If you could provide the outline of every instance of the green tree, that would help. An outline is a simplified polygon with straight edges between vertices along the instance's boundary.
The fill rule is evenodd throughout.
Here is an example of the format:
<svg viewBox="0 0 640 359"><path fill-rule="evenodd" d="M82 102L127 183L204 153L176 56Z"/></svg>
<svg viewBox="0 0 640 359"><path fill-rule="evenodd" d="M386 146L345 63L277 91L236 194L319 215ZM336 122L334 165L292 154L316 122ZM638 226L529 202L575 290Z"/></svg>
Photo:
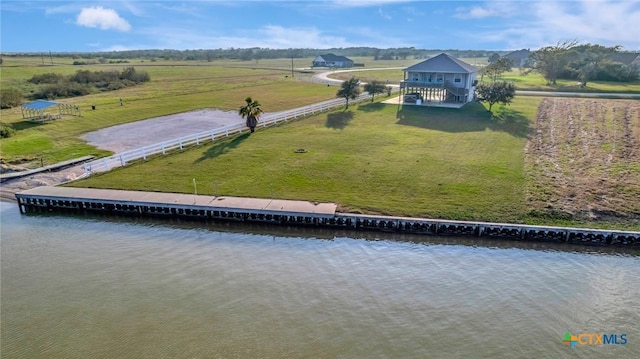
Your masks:
<svg viewBox="0 0 640 359"><path fill-rule="evenodd" d="M548 46L536 51L531 54L530 58L532 65L532 70L541 74L550 84L555 85L558 77L561 72L567 65L570 59L569 52L577 43L576 41L563 41L565 42L560 42L553 46Z"/></svg>
<svg viewBox="0 0 640 359"><path fill-rule="evenodd" d="M2 122L0 122L0 138L8 138L14 135L15 133L15 131L12 126L6 123Z"/></svg>
<svg viewBox="0 0 640 359"><path fill-rule="evenodd" d="M601 70L605 67L607 63L611 63L611 55L619 51L621 48L620 46L606 47L599 45L586 44L584 45L575 46L571 51L571 56L574 60L569 65L573 70L577 71L577 77L580 82L581 87L585 87L589 80L593 80Z"/></svg>
<svg viewBox="0 0 640 359"><path fill-rule="evenodd" d="M342 83L341 87L335 96L345 98L346 102L346 110L349 106L349 99L354 100L357 98L360 93L360 80L354 77Z"/></svg>
<svg viewBox="0 0 640 359"><path fill-rule="evenodd" d="M488 103L489 107L488 111L491 112L492 106L496 103L509 104L515 95L516 87L512 82L500 81L499 82L485 83L480 83L476 88L479 100Z"/></svg>
<svg viewBox="0 0 640 359"><path fill-rule="evenodd" d="M375 101L374 100L375 94L381 94L386 92L386 85L382 82L378 80L373 80L370 82L365 84L364 86L364 90L373 96L371 102Z"/></svg>
<svg viewBox="0 0 640 359"><path fill-rule="evenodd" d="M263 111L261 108L261 104L257 101L255 101L250 97L245 98L246 105L240 107L238 113L243 119L246 118L246 126L249 127L251 132L253 133L257 124L259 118Z"/></svg>

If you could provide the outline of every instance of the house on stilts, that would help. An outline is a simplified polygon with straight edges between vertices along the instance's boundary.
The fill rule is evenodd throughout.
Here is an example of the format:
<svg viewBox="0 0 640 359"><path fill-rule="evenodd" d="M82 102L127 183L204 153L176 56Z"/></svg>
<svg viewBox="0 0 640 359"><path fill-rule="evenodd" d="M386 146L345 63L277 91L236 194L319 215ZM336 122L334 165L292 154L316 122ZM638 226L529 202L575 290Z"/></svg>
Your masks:
<svg viewBox="0 0 640 359"><path fill-rule="evenodd" d="M461 107L465 104L475 99L475 88L477 84L478 69L473 66L446 54L444 53L404 69L404 79L400 85L400 98L403 102L424 105L448 107Z"/></svg>

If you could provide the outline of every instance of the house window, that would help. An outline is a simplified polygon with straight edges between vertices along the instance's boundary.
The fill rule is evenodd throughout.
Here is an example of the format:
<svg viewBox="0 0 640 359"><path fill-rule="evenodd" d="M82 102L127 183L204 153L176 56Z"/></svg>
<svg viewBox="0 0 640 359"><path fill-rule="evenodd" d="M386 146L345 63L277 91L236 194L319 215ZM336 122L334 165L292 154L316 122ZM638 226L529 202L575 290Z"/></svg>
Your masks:
<svg viewBox="0 0 640 359"><path fill-rule="evenodd" d="M436 76L436 80L439 84L440 83L444 81L444 74L438 73Z"/></svg>
<svg viewBox="0 0 640 359"><path fill-rule="evenodd" d="M461 81L461 74L454 74L454 83L460 83Z"/></svg>

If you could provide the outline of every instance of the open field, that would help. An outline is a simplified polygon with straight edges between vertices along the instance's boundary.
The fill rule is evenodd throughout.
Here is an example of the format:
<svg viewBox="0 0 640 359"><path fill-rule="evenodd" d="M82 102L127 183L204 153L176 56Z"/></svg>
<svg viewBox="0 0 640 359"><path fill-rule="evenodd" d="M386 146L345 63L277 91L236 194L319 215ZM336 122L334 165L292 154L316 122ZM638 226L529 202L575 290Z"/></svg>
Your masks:
<svg viewBox="0 0 640 359"><path fill-rule="evenodd" d="M578 82L574 80L570 80L558 79L556 85L549 85L546 81L540 74L534 73L523 75L519 71L515 70L506 73L499 77L500 80L513 82L519 90L544 91L579 92L625 93L640 93L640 80L625 83L623 82L598 81L588 82L586 87L582 88Z"/></svg>
<svg viewBox="0 0 640 359"><path fill-rule="evenodd" d="M470 104L461 110L390 105L375 103L315 116L272 128L153 159L76 182L71 186L191 193L196 178L199 194L284 198L337 202L343 211L427 217L639 230L640 167L638 163L638 109L635 101L552 99L520 97L510 106L498 106L492 117L479 103ZM580 103L597 102L601 109L613 108L612 113L602 113L603 123L593 138L584 134L588 126L571 130L582 134L580 140L571 142L573 137L562 138L564 158L555 161L568 165L553 173L549 172L548 154L535 152L532 144L540 142L544 133L554 133L540 121L553 101L568 101L553 108L580 108ZM576 155L585 145L586 140L595 146L586 160ZM605 153L608 167L593 165ZM604 187L602 178L603 168L609 177ZM540 115L530 129L530 121ZM307 153L296 153L296 149L305 149ZM561 123L561 115L554 118Z"/></svg>
<svg viewBox="0 0 640 359"><path fill-rule="evenodd" d="M156 158L84 180L72 185L188 193L193 191L193 178L197 180L199 193L312 200L337 202L347 211L430 217L599 227L640 229L637 217L640 192L638 116L637 101L545 99L537 119L541 97L517 97L511 106L494 106L493 117L477 102L458 110L368 103L347 110L322 114L272 128ZM108 153L85 143L80 137L85 133L120 124L200 109L236 110L248 95L260 100L266 112L276 112L335 97L337 88L291 80L285 61L260 60L261 67L244 66L249 62L168 64L145 62L135 67L151 74L151 83L118 91L102 93L61 101L79 104L83 110L83 118L67 118L41 125L22 121L19 110L2 110L2 120L17 129L15 137L0 140L3 160L28 161L50 163L91 154L101 156ZM28 78L36 73L61 72L74 73L79 67L69 64L55 66L27 65L2 68L2 84L12 80L6 74ZM549 153L527 143L530 138L545 144L553 136L557 148ZM550 102L569 101L553 107L570 111L550 114ZM402 71L381 70L357 73L391 75ZM572 130L561 128L569 114L574 118ZM112 64L81 67L93 70L106 70ZM587 147L591 162L576 156ZM568 184L589 182L573 192ZM581 135L577 137L559 137L558 131ZM554 118L554 127L544 127L549 123L538 119ZM125 99L125 106L119 106L118 97ZM116 64L116 69L133 64ZM295 153L302 147L307 153Z"/></svg>
<svg viewBox="0 0 640 359"><path fill-rule="evenodd" d="M226 110L235 110L243 104L245 96L252 96L262 102L265 112L276 112L314 103L335 97L336 88L291 79L288 72L276 69L260 69L237 67L227 67L204 63L191 66L164 65L148 62L135 66L137 70L146 71L151 75L151 81L145 84L116 91L98 93L59 101L79 105L82 110L82 117L66 116L61 120L40 124L23 121L19 107L1 111L2 121L17 130L13 137L0 140L3 161L17 163L32 161L39 165L41 159L46 164L88 155L102 156L109 153L88 145L80 139L81 134L116 125L166 115L207 108ZM79 69L99 70L120 69L131 64L111 64L84 66L73 66L69 64L50 66L40 66L32 63L27 66L15 59L7 58L2 65L2 86L8 86L13 82L17 83L34 75L52 72L67 74L74 73ZM124 100L125 105L120 107L119 98ZM91 110L92 105L96 105L96 111Z"/></svg>
<svg viewBox="0 0 640 359"><path fill-rule="evenodd" d="M614 100L545 98L540 105L540 109L532 125L533 130L526 148L526 166L529 183L527 197L528 203L543 215L550 214L586 220L611 217L632 219L640 224L640 102L629 100Z"/></svg>
<svg viewBox="0 0 640 359"><path fill-rule="evenodd" d="M197 179L198 193L238 196L271 197L336 202L349 211L446 218L521 221L526 217L523 150L528 122L526 118L533 115L539 98L524 98L492 119L482 104L473 103L461 110L390 105L375 103L352 107L348 110L322 114L221 142L212 143L103 174L72 184L72 186L132 189L188 193L193 191L192 179ZM295 153L302 147L307 153Z"/></svg>

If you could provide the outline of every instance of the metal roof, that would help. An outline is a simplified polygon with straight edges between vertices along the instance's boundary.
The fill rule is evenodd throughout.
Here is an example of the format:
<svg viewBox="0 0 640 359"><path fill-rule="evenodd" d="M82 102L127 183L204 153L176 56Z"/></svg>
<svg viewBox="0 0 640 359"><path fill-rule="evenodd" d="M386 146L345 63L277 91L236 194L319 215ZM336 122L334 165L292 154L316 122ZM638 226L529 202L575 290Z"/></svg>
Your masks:
<svg viewBox="0 0 640 359"><path fill-rule="evenodd" d="M473 73L479 71L475 67L460 60L443 53L441 54L405 69L403 71L428 72L453 73Z"/></svg>
<svg viewBox="0 0 640 359"><path fill-rule="evenodd" d="M27 109L34 110L41 110L54 106L59 105L59 103L53 101L39 100L35 100L35 101L22 105L22 107Z"/></svg>
<svg viewBox="0 0 640 359"><path fill-rule="evenodd" d="M336 55L332 53L328 53L324 55L319 55L324 61L329 62L346 62L353 61L348 58L344 56L338 55Z"/></svg>

